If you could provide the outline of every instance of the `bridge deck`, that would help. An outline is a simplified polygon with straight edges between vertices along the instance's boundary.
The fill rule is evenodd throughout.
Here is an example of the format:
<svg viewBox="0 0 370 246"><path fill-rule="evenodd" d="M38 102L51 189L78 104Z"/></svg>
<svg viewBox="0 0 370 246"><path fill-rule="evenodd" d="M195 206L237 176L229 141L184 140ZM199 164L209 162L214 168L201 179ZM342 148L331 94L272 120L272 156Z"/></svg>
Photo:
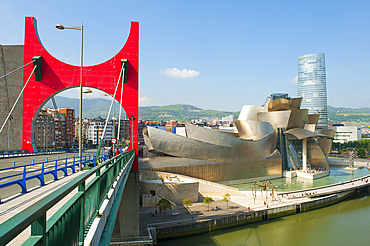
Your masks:
<svg viewBox="0 0 370 246"><path fill-rule="evenodd" d="M83 171L81 172L77 172L73 174L52 182L44 186L40 186L36 187L28 192L29 193L19 194L5 200L3 204L0 204L0 224L12 217L16 214L26 209L38 201L50 194L56 190L87 171ZM47 220L72 197L77 191L77 187L76 189L54 206L48 210L47 215ZM25 230L7 245L20 245L28 239L30 235L30 227ZM87 182L94 177L92 176Z"/></svg>

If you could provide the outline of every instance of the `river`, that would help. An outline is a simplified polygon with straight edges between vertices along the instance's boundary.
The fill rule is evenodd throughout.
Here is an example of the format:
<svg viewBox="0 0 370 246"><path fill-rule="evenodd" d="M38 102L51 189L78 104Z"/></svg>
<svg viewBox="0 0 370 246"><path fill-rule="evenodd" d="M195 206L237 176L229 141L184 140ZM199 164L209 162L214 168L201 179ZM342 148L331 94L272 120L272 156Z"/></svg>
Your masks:
<svg viewBox="0 0 370 246"><path fill-rule="evenodd" d="M340 246L343 245L370 245L370 198L369 194L364 193L328 207L323 208L307 212L265 221L244 226L235 227L198 235L171 240L158 242L158 246L205 245L217 245L221 246L228 245L282 245L286 246L295 245L305 245L309 246L330 245ZM333 168L331 176L334 180L345 179L342 170ZM364 174L369 171L365 168L354 175L350 173L350 178L354 178L360 174ZM322 180L317 183L322 183Z"/></svg>

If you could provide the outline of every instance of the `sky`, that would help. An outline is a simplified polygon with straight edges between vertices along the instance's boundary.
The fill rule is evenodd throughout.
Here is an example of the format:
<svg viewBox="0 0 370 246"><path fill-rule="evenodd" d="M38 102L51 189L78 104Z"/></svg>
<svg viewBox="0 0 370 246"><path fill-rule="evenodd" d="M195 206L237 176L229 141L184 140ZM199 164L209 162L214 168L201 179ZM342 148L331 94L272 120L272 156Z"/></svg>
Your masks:
<svg viewBox="0 0 370 246"><path fill-rule="evenodd" d="M24 16L34 16L37 20L39 36L44 46L55 57L70 64L80 65L80 32L71 30L60 31L55 28L56 23L68 26L84 26L84 65L92 65L101 63L113 57L124 45L128 36L131 21L139 21L140 28L139 73L140 88L139 92L140 106L156 106L176 104L189 104L204 109L211 109L229 111L239 111L245 104L262 105L270 93L288 93L292 97L297 96L297 83L298 57L314 53L325 53L327 82L328 105L336 107L346 107L357 108L370 106L370 98L367 90L370 78L370 46L370 1L215 1L124 1L69 1L40 1L0 0L1 11L0 18L0 45L24 44ZM93 92L89 97L100 97L105 94ZM71 92L63 96L78 97L78 93Z"/></svg>

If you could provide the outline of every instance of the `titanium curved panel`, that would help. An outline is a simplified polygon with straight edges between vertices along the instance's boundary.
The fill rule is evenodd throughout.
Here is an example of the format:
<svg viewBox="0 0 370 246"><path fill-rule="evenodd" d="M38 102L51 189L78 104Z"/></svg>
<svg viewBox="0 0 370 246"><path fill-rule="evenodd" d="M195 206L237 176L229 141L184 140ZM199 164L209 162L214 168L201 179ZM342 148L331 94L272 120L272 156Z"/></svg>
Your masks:
<svg viewBox="0 0 370 246"><path fill-rule="evenodd" d="M144 142L147 147L149 151L154 150L154 149L150 141L150 139L148 135L148 126L145 126L143 129L143 134Z"/></svg>
<svg viewBox="0 0 370 246"><path fill-rule="evenodd" d="M315 169L320 167L322 169L329 169L329 165L328 164L325 156L323 152L314 139L307 139L307 158L309 163L311 167L311 169Z"/></svg>
<svg viewBox="0 0 370 246"><path fill-rule="evenodd" d="M276 125L277 127L286 128L288 124L290 115L291 114L291 110L288 110L286 111L265 112L261 112L257 113L257 120L259 121L268 122L273 125Z"/></svg>
<svg viewBox="0 0 370 246"><path fill-rule="evenodd" d="M257 114L260 112L267 112L268 110L268 108L264 106L246 105L244 105L239 115L238 120L257 120Z"/></svg>
<svg viewBox="0 0 370 246"><path fill-rule="evenodd" d="M332 148L332 146L333 140L328 138L319 138L315 140L319 146L322 150L324 154L329 154ZM325 135L329 137L334 138L334 136L335 130L325 129L321 129L316 131L320 134L321 134Z"/></svg>
<svg viewBox="0 0 370 246"><path fill-rule="evenodd" d="M269 123L274 124L278 127L284 128L288 130L292 128L303 128L305 125L307 121L308 109L296 109L294 110L278 111L263 113L258 113L257 116L257 120L260 121L271 122Z"/></svg>
<svg viewBox="0 0 370 246"><path fill-rule="evenodd" d="M234 162L220 162L202 161L193 159L170 157L161 157L142 159L140 161L140 168L144 170L160 171L176 173L215 182L224 181L228 181L243 180L253 178L263 177L282 174L282 165L280 153L276 150L265 159L249 162L236 161Z"/></svg>
<svg viewBox="0 0 370 246"><path fill-rule="evenodd" d="M307 138L317 138L315 137L329 138L328 136L314 132L309 131L304 129L299 128L295 128L284 132L284 135L288 138L286 139L292 140L297 139L301 140Z"/></svg>
<svg viewBox="0 0 370 246"><path fill-rule="evenodd" d="M307 121L308 113L308 109L297 109L295 110L291 110L291 112L289 120L287 127L287 131L288 130L292 128L304 128L305 125Z"/></svg>
<svg viewBox="0 0 370 246"><path fill-rule="evenodd" d="M319 121L319 117L320 115L318 114L308 114L308 124L313 124L317 125L318 119Z"/></svg>
<svg viewBox="0 0 370 246"><path fill-rule="evenodd" d="M314 132L316 131L316 124L306 124L304 127L304 129L309 131Z"/></svg>
<svg viewBox="0 0 370 246"><path fill-rule="evenodd" d="M226 135L229 139L229 144L235 147L222 146L205 142L163 131L155 128L149 127L148 130L148 135L153 148L157 151L164 153L168 155L187 158L204 160L225 161L231 162L237 160L248 161L252 161L262 159L270 155L276 148L276 134L273 132L258 141L248 141L230 136ZM204 134L208 134L216 136L220 134L219 132L207 129L202 129ZM207 136L208 140L212 138L212 136Z"/></svg>
<svg viewBox="0 0 370 246"><path fill-rule="evenodd" d="M271 108L269 108L269 111L275 111L290 110L290 108L289 104L290 104L288 99L280 98L278 99L272 100L271 104Z"/></svg>
<svg viewBox="0 0 370 246"><path fill-rule="evenodd" d="M303 98L301 97L297 98L291 98L289 99L289 103L290 109L300 109L301 103Z"/></svg>
<svg viewBox="0 0 370 246"><path fill-rule="evenodd" d="M263 136L275 131L272 125L268 122L255 121L243 120L234 120L234 123L238 130L240 138L245 139L253 139L253 137L258 136Z"/></svg>
<svg viewBox="0 0 370 246"><path fill-rule="evenodd" d="M229 135L225 133L215 130L209 129L202 127L201 127L187 123L185 123L185 127L187 135L189 138L197 140L208 143L229 147L234 147L236 142L235 141L235 137Z"/></svg>
<svg viewBox="0 0 370 246"><path fill-rule="evenodd" d="M173 156L177 156L187 158L191 158L204 160L208 160L225 161L229 158L232 148L213 144L208 143L186 137L161 130L149 126L148 130L148 134L151 143L154 149L160 152Z"/></svg>

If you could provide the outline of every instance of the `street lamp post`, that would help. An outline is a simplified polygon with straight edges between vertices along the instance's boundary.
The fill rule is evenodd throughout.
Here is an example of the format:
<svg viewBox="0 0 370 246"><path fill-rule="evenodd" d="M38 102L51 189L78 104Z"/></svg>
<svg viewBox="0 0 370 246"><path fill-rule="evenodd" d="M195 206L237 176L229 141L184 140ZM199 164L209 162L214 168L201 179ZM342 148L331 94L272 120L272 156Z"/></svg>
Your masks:
<svg viewBox="0 0 370 246"><path fill-rule="evenodd" d="M131 134L131 141L130 141L132 144L132 150L134 148L133 145L133 122L135 119L136 118L132 115L133 116L129 117L129 121L130 119L132 121Z"/></svg>
<svg viewBox="0 0 370 246"><path fill-rule="evenodd" d="M77 30L81 30L81 60L80 79L80 96L79 115L79 156L80 160L79 165L79 170L82 171L82 125L82 95L83 91L82 91L83 71L83 22L82 25L79 27L66 27L60 24L56 25L56 28L60 30L69 29Z"/></svg>

